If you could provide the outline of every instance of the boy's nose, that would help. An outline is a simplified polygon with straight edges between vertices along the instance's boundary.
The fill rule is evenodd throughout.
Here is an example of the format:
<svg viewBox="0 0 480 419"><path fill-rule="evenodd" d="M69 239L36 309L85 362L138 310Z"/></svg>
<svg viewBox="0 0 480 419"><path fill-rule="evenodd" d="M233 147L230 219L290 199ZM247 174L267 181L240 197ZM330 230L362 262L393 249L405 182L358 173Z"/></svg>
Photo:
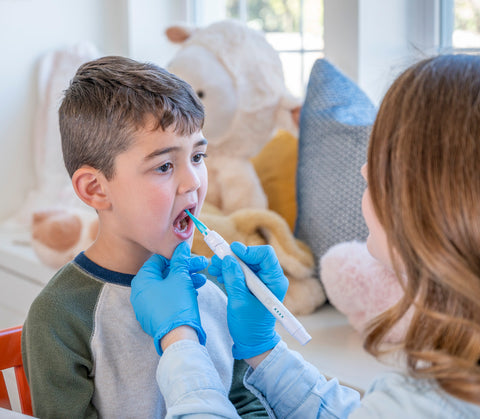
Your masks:
<svg viewBox="0 0 480 419"><path fill-rule="evenodd" d="M191 192L197 190L201 186L201 182L200 177L195 168L191 167L184 171L184 174L182 175L182 179L180 183L179 190L180 193L186 193Z"/></svg>

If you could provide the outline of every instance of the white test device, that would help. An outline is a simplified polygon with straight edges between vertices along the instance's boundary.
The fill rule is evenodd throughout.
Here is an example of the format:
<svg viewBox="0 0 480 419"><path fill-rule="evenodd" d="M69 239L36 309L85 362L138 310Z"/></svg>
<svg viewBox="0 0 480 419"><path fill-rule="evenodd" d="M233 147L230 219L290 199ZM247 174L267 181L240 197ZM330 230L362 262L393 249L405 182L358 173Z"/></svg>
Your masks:
<svg viewBox="0 0 480 419"><path fill-rule="evenodd" d="M311 337L302 325L270 290L245 263L238 258L232 251L229 244L216 232L207 228L202 222L195 217L187 210L185 210L203 236L204 240L211 250L221 259L228 255L235 257L239 263L245 276L245 281L247 286L252 293L272 314L283 326L300 344L304 345L310 341Z"/></svg>

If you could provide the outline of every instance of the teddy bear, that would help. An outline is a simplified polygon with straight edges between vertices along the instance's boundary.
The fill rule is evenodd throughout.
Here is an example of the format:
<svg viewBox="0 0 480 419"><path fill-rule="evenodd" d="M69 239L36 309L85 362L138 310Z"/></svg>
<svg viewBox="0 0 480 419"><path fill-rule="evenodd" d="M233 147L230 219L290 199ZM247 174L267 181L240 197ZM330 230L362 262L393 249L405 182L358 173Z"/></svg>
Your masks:
<svg viewBox="0 0 480 419"><path fill-rule="evenodd" d="M167 28L166 33L169 40L180 46L167 66L168 70L190 83L205 106L206 119L203 132L208 141L208 159L209 182L206 203L200 216L213 229L221 233L230 242L236 240L250 245L269 244L273 246L290 283L284 304L295 314L309 314L325 302L326 298L320 283L314 276L313 256L307 246L295 238L293 234L296 212L295 181L298 128L301 101L291 95L285 85L282 65L278 54L261 33L236 20L223 20L200 29L177 25ZM212 256L197 232L191 249L196 253Z"/></svg>
<svg viewBox="0 0 480 419"><path fill-rule="evenodd" d="M251 161L272 138L278 129L282 128L296 135L298 130L296 123L301 101L290 94L285 85L282 64L278 54L261 33L236 20L222 20L203 28L194 28L180 25L168 27L165 32L169 40L180 46L167 66L168 70L185 80L193 87L205 107L206 118L203 133L208 141L208 160L209 182L206 200L227 214L241 208L268 208L268 202L260 181Z"/></svg>

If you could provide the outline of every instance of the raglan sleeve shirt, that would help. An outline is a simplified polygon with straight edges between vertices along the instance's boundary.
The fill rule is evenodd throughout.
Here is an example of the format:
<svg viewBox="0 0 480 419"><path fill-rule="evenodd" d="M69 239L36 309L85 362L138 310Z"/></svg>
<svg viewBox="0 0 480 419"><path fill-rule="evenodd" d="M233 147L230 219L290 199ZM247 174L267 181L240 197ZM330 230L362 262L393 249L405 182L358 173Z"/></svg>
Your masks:
<svg viewBox="0 0 480 419"><path fill-rule="evenodd" d="M34 414L42 418L66 417L71 418L122 417L163 417L165 413L164 401L156 383L155 374L159 359L150 337L141 330L129 301L131 275L120 274L97 267L82 254L60 270L44 288L31 305L22 333L22 356L31 391ZM244 361L234 361L231 356L231 341L224 341L224 335L229 337L226 322L226 303L224 294L213 283L202 288L204 300L202 314L208 314L210 325L207 329L207 338L210 343L209 356L216 360L214 364L224 386L228 386L227 396L240 416L247 419L268 417L263 405L244 385L243 377L248 366Z"/></svg>
<svg viewBox="0 0 480 419"><path fill-rule="evenodd" d="M92 373L93 365L89 345L93 320L88 314L93 312L99 287L85 286L80 282L75 284L78 291L72 299L66 302L63 298L71 293L64 293L62 287L52 287L56 282L55 276L32 304L22 332L22 354L26 373L30 386L34 415L43 418L65 417L74 418L98 418L98 413L92 403L94 388ZM65 304L69 305L69 311L64 310ZM62 275L71 266L65 266Z"/></svg>

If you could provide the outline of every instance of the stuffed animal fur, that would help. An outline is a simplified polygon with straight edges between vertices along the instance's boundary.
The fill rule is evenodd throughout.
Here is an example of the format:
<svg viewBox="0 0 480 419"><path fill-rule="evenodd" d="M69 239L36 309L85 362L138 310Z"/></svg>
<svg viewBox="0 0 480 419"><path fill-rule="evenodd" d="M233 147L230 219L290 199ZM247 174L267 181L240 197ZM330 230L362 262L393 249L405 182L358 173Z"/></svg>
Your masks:
<svg viewBox="0 0 480 419"><path fill-rule="evenodd" d="M168 65L168 70L190 83L205 106L206 118L203 132L209 143L207 165L209 172L209 186L206 200L227 214L241 208L268 208L267 200L258 177L250 160L271 140L278 129L283 128L297 135L296 119L301 102L289 93L285 85L282 65L277 53L261 33L233 20L226 20L214 23L204 28L194 28L182 26L171 26L165 31L169 40L181 46Z"/></svg>
<svg viewBox="0 0 480 419"><path fill-rule="evenodd" d="M95 212L91 211L56 209L38 211L33 214L32 221L32 244L33 248L41 260L48 261L48 265L59 268L93 243L98 233L98 219Z"/></svg>
<svg viewBox="0 0 480 419"><path fill-rule="evenodd" d="M361 334L365 334L371 321L377 316L395 304L403 295L403 289L393 271L386 267L370 255L365 242L352 241L338 244L330 248L320 259L320 274L328 300L335 307L346 316L350 324ZM386 337L385 342L397 343L404 337L412 315L410 310L394 327Z"/></svg>

